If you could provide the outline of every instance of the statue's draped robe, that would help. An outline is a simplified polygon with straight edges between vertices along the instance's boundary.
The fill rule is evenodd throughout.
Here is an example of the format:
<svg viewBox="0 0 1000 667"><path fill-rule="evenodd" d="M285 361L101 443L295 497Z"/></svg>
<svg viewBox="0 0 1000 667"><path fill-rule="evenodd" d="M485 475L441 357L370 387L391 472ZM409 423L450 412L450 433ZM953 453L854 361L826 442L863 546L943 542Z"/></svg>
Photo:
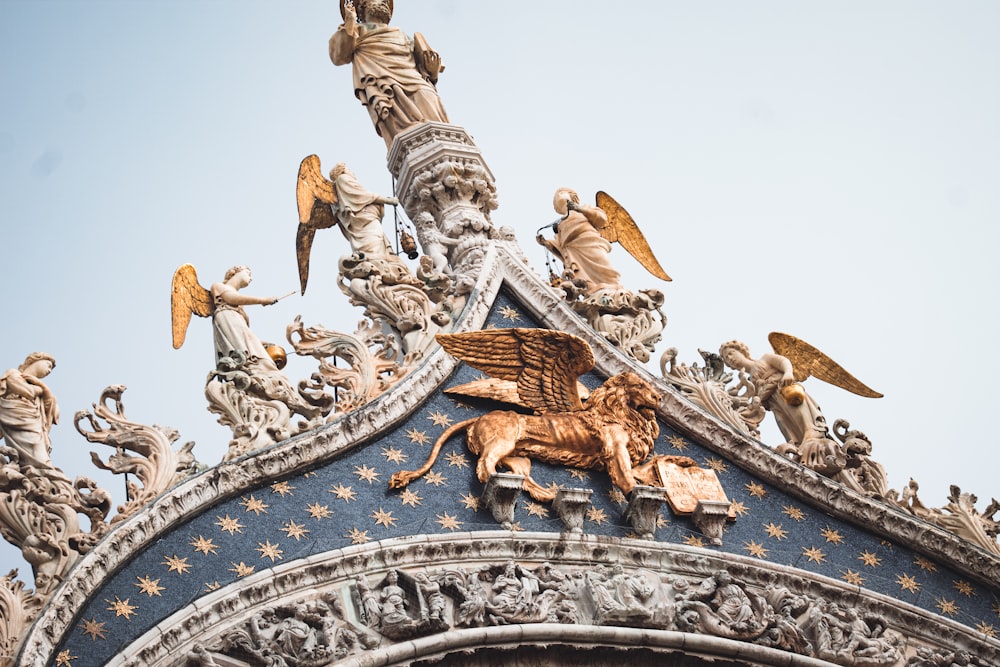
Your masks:
<svg viewBox="0 0 1000 667"><path fill-rule="evenodd" d="M51 448L48 431L53 422L52 407L45 405L41 397L32 399L19 395L8 383L24 382L19 371L11 369L0 380L0 430L7 445L17 450L22 465L29 465L42 469L48 469L52 467L49 455Z"/></svg>
<svg viewBox="0 0 1000 667"><path fill-rule="evenodd" d="M384 212L383 204L378 203L379 197L365 189L350 172L345 171L334 180L337 197L337 215L342 231L350 244L353 252L362 253L367 259L388 258L393 255L391 245L382 228L381 222Z"/></svg>
<svg viewBox="0 0 1000 667"><path fill-rule="evenodd" d="M554 240L554 246L567 271L572 273L573 277L589 281L591 292L601 289L620 287L620 274L611 264L609 255L611 248L610 243L601 236L600 232L585 215L577 211L572 211L558 224L558 231Z"/></svg>
<svg viewBox="0 0 1000 667"><path fill-rule="evenodd" d="M386 25L362 24L358 26L358 35L353 39L341 28L331 37L330 52L332 61L338 65L353 61L353 74L355 93L369 112L378 134L384 138L388 147L399 133L409 127L422 122L432 121L448 123L448 118L435 88L417 69L411 40L398 28Z"/></svg>

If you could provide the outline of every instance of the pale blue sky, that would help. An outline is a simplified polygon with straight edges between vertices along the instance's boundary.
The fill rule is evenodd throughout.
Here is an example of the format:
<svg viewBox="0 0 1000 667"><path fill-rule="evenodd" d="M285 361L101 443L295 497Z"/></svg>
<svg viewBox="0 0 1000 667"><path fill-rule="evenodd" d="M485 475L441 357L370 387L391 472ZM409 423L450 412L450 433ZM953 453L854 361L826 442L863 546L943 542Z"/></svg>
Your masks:
<svg viewBox="0 0 1000 667"><path fill-rule="evenodd" d="M533 243L534 230L555 218L550 199L557 186L575 187L586 199L601 188L620 200L646 232L674 283L658 286L617 249L628 286L663 288L669 322L660 351L674 344L686 362L734 337L763 354L768 331L782 330L812 342L887 397L863 400L811 379L807 385L831 420L842 416L867 433L895 488L916 477L925 503L940 507L952 482L987 499L997 494L998 440L991 425L1000 323L996 315L1000 205L1000 4L986 1L705 2L546 0L529 4L464 0L397 0L395 24L424 34L447 64L438 88L452 121L473 133L496 177L500 202L493 221L514 228L536 270L544 271L544 253ZM300 159L317 152L326 167L345 160L371 190L391 191L382 141L351 91L350 68L330 65L325 43L340 21L336 2L0 0L0 212L3 222L3 369L37 349L54 353L59 365L48 381L60 401L64 420L53 430L54 461L72 474L91 475L120 495L122 484L91 468L88 443L72 429L72 413L89 407L107 384L126 383L125 406L132 419L175 426L203 463L219 462L230 434L205 409L203 383L212 361L210 324L195 320L180 352L169 346L169 282L176 266L191 261L207 286L237 262L254 268L253 293L280 295L296 289L294 185ZM293 317L350 332L361 316L335 288L336 260L346 246L334 232L316 239L309 294L250 312L253 327L263 339L280 340ZM292 359L288 371L294 381L313 372L310 360Z"/></svg>

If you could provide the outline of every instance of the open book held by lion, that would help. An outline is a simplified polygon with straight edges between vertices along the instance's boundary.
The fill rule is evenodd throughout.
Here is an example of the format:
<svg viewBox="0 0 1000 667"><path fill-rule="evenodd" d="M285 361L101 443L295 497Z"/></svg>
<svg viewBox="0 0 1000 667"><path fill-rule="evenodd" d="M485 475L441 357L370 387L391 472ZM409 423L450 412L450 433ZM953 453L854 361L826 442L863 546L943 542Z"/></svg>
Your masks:
<svg viewBox="0 0 1000 667"><path fill-rule="evenodd" d="M554 499L556 488L541 486L530 477L531 459L586 469L606 470L615 486L628 495L637 483L655 484L653 465L641 465L651 453L659 430L655 412L661 400L655 388L634 372L624 372L611 378L584 398L586 391L577 379L594 366L594 356L587 342L564 332L542 329L512 328L437 335L437 339L449 353L491 377L449 389L448 393L498 400L533 410L534 414L499 409L452 425L438 438L426 463L417 470L396 472L389 481L390 488L401 488L430 471L444 443L457 432L466 430L468 449L479 457L476 469L479 480L485 484L500 466L525 477L524 488L534 500L547 501Z"/></svg>

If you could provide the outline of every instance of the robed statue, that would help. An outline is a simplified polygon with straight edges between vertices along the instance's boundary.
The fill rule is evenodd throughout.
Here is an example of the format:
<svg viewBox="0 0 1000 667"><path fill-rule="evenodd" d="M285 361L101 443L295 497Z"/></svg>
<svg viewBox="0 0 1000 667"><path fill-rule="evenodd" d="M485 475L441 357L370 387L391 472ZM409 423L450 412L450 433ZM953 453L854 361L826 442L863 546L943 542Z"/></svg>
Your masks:
<svg viewBox="0 0 1000 667"><path fill-rule="evenodd" d="M411 40L401 29L388 25L393 13L393 0L341 0L340 8L343 21L329 41L330 58L335 65L353 64L353 78L355 94L369 112L377 132L385 141L388 150L397 135L411 126L428 121L449 122L435 87L439 74L444 68L438 53L430 49L422 35L417 32Z"/></svg>

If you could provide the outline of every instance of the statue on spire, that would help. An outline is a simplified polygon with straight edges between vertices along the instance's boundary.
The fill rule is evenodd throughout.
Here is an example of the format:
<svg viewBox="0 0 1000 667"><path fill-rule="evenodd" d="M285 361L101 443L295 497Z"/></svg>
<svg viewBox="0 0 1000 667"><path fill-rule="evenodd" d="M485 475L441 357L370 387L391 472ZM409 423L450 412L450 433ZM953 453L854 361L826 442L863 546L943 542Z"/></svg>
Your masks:
<svg viewBox="0 0 1000 667"><path fill-rule="evenodd" d="M377 132L385 141L388 150L397 135L412 126L427 121L449 122L435 87L439 73L444 70L439 53L431 50L421 33L415 33L412 39L399 28L389 26L393 11L393 0L356 0L340 0L340 8L343 21L329 41L330 58L336 66L352 63L355 94L368 110Z"/></svg>

